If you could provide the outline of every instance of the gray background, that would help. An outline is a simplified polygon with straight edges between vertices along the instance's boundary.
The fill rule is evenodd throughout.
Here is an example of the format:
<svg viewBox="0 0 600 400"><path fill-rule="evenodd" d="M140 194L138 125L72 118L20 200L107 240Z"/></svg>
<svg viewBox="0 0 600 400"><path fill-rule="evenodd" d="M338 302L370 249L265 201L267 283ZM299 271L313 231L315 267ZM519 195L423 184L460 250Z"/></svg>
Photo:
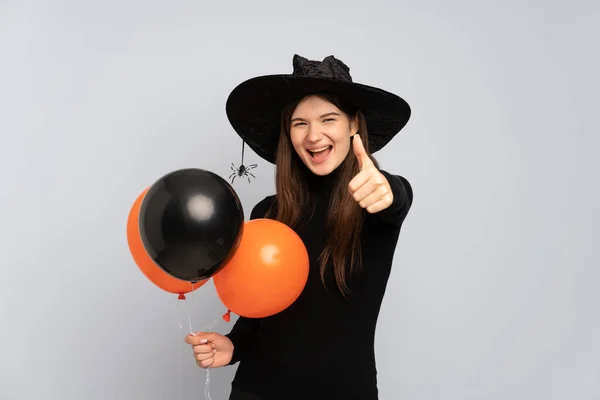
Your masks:
<svg viewBox="0 0 600 400"><path fill-rule="evenodd" d="M430 1L426 2L230 1L5 1L0 1L0 169L2 178L0 236L0 399L204 399L204 371L196 367L178 324L176 298L151 285L133 263L126 244L125 225L129 207L139 192L163 174L183 167L201 167L228 177L231 162L239 163L241 142L228 125L223 106L230 90L244 79L261 74L290 72L294 52L318 60L332 53L349 65L355 81L383 87L407 98L414 112L408 127L377 157L385 169L406 176L414 186L415 202L403 230L379 324L376 343L381 399L587 400L600 398L598 207L598 70L599 5L592 1ZM259 162L256 181L235 183L248 217L252 205L273 191L273 169L248 150L247 162ZM224 313L211 283L198 291L191 302L193 327L199 329ZM213 400L226 399L234 368L212 370L210 390ZM221 321L214 329L225 334L232 325Z"/></svg>

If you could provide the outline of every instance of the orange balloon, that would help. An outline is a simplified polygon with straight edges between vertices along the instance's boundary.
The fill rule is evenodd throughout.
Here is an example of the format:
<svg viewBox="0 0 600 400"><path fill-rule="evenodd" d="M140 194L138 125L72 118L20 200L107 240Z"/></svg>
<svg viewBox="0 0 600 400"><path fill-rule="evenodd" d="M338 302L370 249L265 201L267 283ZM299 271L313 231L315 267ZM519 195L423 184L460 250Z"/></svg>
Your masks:
<svg viewBox="0 0 600 400"><path fill-rule="evenodd" d="M300 237L288 226L278 221L269 219L254 219L245 223L241 240L238 248L231 259L213 278L217 293L224 305L231 311L241 316L252 318L266 317L279 313L288 307L299 297L307 282L309 271L309 257L305 246Z"/></svg>
<svg viewBox="0 0 600 400"><path fill-rule="evenodd" d="M144 275L153 283L160 288L170 293L179 294L181 298L185 294L197 289L205 284L209 279L193 283L175 278L160 268L152 259L148 254L141 239L139 228L139 217L140 207L144 197L148 190L147 187L138 197L135 201L129 213L127 224L127 235L128 245L132 256L137 265Z"/></svg>

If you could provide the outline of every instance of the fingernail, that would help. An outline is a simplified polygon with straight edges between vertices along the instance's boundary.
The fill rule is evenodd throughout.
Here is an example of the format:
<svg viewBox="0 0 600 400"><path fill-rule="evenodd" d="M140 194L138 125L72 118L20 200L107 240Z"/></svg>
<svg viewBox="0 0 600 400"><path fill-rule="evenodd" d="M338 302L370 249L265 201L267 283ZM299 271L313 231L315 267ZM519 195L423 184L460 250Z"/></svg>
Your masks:
<svg viewBox="0 0 600 400"><path fill-rule="evenodd" d="M208 340L206 339L202 339L200 342L200 344L204 344L208 342Z"/></svg>

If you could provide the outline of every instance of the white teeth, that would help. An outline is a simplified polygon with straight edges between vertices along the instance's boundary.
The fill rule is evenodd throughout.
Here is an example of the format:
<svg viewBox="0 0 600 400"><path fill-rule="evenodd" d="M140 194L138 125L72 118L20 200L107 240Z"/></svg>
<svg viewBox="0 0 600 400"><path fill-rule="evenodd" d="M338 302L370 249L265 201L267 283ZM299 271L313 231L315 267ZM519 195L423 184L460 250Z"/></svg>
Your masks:
<svg viewBox="0 0 600 400"><path fill-rule="evenodd" d="M329 146L325 146L321 148L315 149L313 149L307 150L313 153L315 153L323 151L329 148L331 146L327 145Z"/></svg>

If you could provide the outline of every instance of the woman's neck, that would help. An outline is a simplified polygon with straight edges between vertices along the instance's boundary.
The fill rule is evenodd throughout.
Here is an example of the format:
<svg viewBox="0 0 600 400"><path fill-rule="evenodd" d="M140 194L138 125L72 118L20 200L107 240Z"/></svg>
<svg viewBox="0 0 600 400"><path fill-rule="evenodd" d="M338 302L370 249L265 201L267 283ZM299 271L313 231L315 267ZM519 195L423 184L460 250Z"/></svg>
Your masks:
<svg viewBox="0 0 600 400"><path fill-rule="evenodd" d="M335 187L338 181L340 173L339 174L340 169L339 167L330 173L326 175L322 176L315 174L306 167L304 167L303 170L305 178L308 188L309 192L313 194L330 195Z"/></svg>

